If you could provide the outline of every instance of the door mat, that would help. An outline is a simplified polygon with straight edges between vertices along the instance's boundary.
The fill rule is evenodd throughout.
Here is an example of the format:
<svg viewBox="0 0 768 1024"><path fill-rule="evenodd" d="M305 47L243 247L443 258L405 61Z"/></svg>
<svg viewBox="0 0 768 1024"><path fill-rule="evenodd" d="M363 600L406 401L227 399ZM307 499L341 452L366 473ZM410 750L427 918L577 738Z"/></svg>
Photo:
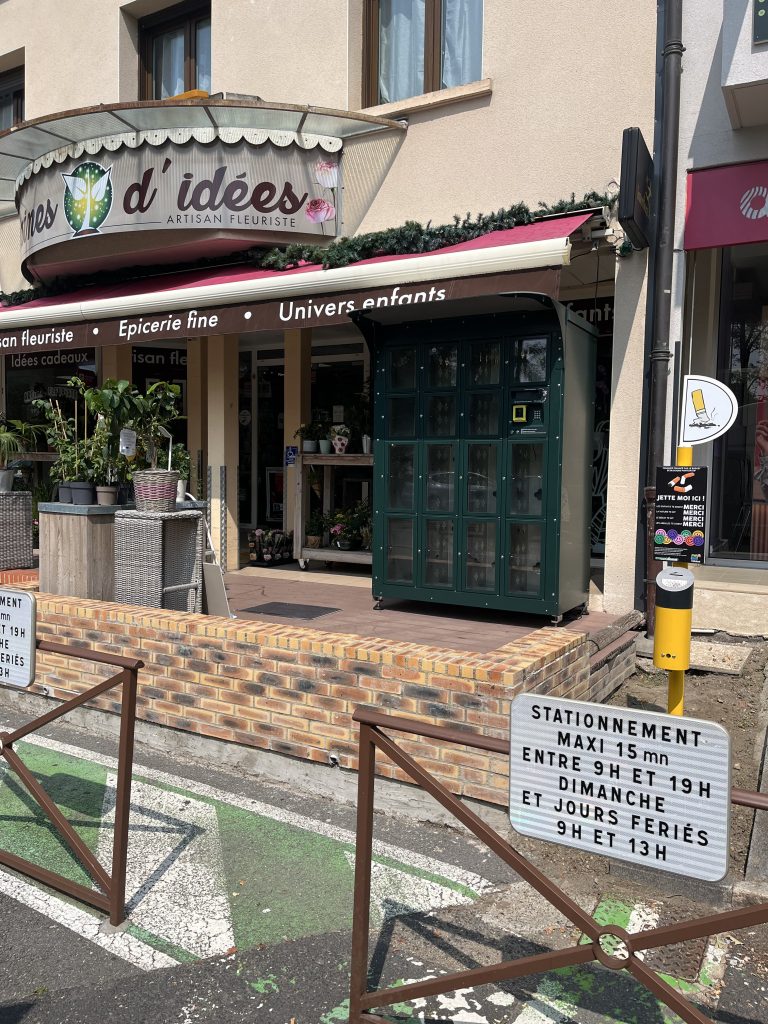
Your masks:
<svg viewBox="0 0 768 1024"><path fill-rule="evenodd" d="M252 614L277 616L302 620L318 618L342 610L334 607L290 603L284 602L269 602L258 606L243 609L240 611Z"/></svg>

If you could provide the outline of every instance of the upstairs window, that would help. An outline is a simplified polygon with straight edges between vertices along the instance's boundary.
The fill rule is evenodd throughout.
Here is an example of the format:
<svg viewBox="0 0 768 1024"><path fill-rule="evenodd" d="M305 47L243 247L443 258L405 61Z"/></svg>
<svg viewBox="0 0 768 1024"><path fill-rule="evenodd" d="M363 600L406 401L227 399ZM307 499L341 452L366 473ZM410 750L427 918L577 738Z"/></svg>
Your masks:
<svg viewBox="0 0 768 1024"><path fill-rule="evenodd" d="M479 80L482 76L483 0L367 0L365 34L365 106L395 102L414 96Z"/></svg>
<svg viewBox="0 0 768 1024"><path fill-rule="evenodd" d="M5 131L24 120L24 74L23 69L15 69L0 76L0 131Z"/></svg>
<svg viewBox="0 0 768 1024"><path fill-rule="evenodd" d="M211 31L210 2L180 5L143 20L141 24L141 49L142 71L141 98L147 100L169 98L191 90L211 91Z"/></svg>

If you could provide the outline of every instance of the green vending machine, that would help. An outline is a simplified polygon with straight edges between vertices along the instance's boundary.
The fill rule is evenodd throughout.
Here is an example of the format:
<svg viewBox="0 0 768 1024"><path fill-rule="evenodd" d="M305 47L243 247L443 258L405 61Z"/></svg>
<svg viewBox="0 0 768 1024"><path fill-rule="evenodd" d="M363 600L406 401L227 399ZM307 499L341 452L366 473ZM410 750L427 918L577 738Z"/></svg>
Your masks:
<svg viewBox="0 0 768 1024"><path fill-rule="evenodd" d="M589 581L595 330L586 321L546 295L516 294L504 296L505 311L487 315L380 324L372 310L363 330L372 348L374 409L373 592L376 599L393 598L446 603L547 615L557 620L566 612L587 604Z"/></svg>

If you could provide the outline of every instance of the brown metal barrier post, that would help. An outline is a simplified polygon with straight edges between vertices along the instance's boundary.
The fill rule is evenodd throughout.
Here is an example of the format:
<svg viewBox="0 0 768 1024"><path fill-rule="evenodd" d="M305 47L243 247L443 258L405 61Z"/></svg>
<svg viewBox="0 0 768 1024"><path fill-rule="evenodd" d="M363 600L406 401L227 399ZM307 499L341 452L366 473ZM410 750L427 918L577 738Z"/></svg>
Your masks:
<svg viewBox="0 0 768 1024"><path fill-rule="evenodd" d="M424 723L413 719L385 714L366 707L358 707L353 717L360 725L360 745L350 1001L349 1024L385 1023L382 1018L367 1012L376 1007L438 995L474 986L510 980L596 960L610 970L627 970L687 1024L711 1024L686 998L644 964L637 952L732 930L768 923L768 902L633 934L617 926L602 927L506 840L397 745L382 728L500 754L510 754L508 741ZM591 940L566 949L507 961L492 966L464 970L425 981L374 991L368 989L369 905L370 901L374 799L375 756L377 748L432 796ZM735 789L731 791L731 803L768 811L768 796ZM614 948L617 938L623 943L626 954ZM602 944L606 936L613 936L610 946Z"/></svg>
<svg viewBox="0 0 768 1024"><path fill-rule="evenodd" d="M14 731L0 734L0 753L42 809L82 866L102 891L95 891L0 848L0 863L108 914L111 924L118 925L125 919L125 889L130 799L136 709L137 673L144 664L140 660L38 640L35 647L39 651L112 666L119 668L119 672ZM111 877L105 870L20 758L13 748L14 744L94 698L122 684L122 695L114 834Z"/></svg>

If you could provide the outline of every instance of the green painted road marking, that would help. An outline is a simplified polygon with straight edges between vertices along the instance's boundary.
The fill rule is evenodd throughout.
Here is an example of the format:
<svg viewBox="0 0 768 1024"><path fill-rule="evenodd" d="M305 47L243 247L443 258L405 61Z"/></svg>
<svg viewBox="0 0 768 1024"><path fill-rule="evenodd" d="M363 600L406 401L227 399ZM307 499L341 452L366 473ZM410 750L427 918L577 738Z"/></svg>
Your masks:
<svg viewBox="0 0 768 1024"><path fill-rule="evenodd" d="M351 929L355 845L351 834L326 823L136 765L133 786L127 886L129 917L123 952L128 959L132 948L140 950L141 967L191 961L208 955ZM109 866L113 831L115 760L101 755L78 756L75 748L36 736L32 742L18 745L22 757L104 865ZM403 912L422 911L469 902L490 886L484 879L414 852L378 842L374 863L375 897L372 920ZM14 853L87 884L85 875L8 770L0 786L0 843ZM15 884L12 875L2 874L4 891L25 903L33 883ZM57 896L56 913L62 916L62 901ZM36 910L46 904L35 899Z"/></svg>
<svg viewBox="0 0 768 1024"><path fill-rule="evenodd" d="M11 769L3 761L0 765L0 832L4 849L87 887L94 888L91 878L75 858L46 815ZM96 853L107 774L102 766L23 742L15 746L17 753L60 810L69 823L92 851Z"/></svg>

